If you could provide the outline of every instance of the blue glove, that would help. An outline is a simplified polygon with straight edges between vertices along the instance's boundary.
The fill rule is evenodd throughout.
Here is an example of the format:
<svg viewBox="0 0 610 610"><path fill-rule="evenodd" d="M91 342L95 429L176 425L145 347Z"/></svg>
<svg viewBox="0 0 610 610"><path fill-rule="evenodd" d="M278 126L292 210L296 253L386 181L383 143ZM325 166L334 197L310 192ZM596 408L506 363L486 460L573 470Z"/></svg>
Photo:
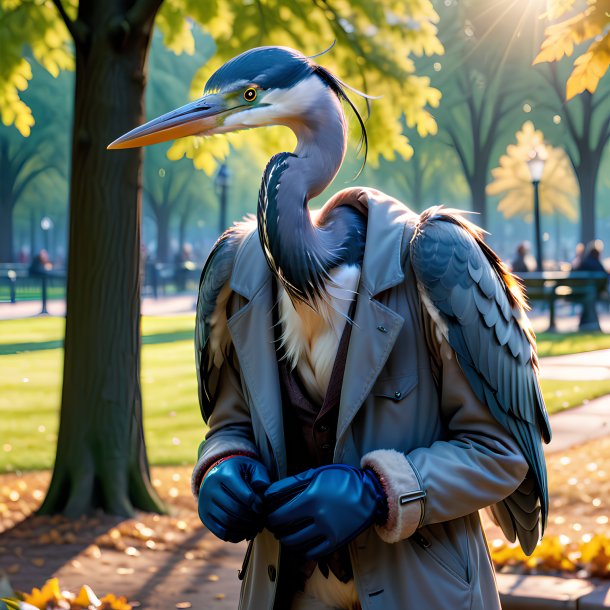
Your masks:
<svg viewBox="0 0 610 610"><path fill-rule="evenodd" d="M385 523L388 513L387 498L378 479L373 472L341 464L333 464L309 470L297 475L283 479L271 485L265 493L268 514L267 525L282 544L301 554L308 559L317 559L331 553L352 540L373 523Z"/></svg>
<svg viewBox="0 0 610 610"><path fill-rule="evenodd" d="M263 529L265 520L263 494L271 483L266 468L257 460L243 456L233 456L212 467L206 475L200 488L198 500L199 517L206 527L220 539L231 542L239 542L245 539L251 539Z"/></svg>

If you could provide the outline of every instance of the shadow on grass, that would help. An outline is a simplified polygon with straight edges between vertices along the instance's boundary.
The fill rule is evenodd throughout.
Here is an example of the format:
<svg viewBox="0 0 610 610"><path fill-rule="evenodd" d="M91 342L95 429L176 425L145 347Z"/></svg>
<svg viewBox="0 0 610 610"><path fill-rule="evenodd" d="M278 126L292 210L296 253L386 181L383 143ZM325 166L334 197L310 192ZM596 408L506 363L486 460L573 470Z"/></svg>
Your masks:
<svg viewBox="0 0 610 610"><path fill-rule="evenodd" d="M13 355L30 352L50 350L63 348L64 340L54 340L50 341L0 344L0 356L5 355ZM142 341L143 345L170 343L187 340L194 340L194 332L190 330L186 331L181 331L151 334L143 336Z"/></svg>

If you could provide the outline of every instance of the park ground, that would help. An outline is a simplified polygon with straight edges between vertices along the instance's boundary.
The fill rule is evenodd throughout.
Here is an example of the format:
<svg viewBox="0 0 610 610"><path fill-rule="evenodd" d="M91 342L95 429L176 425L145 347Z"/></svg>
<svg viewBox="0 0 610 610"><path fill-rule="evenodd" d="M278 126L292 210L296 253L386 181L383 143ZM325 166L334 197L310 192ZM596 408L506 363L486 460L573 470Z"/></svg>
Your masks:
<svg viewBox="0 0 610 610"><path fill-rule="evenodd" d="M180 305L185 313L164 310L162 303L145 305L144 312L170 315L149 315L142 318L143 343L142 370L145 429L154 485L171 509L167 516L140 514L134 519L124 520L98 515L71 522L61 517L45 518L32 515L47 490L55 450L62 361L63 317L49 317L0 320L0 419L2 426L0 448L0 510L0 574L4 569L14 587L24 591L43 584L48 577L59 576L62 587L76 591L85 583L101 594L110 592L127 596L134 603L151 610L175 608L236 608L240 587L237 578L244 546L219 543L200 523L189 487L190 470L204 430L196 403L196 383L193 365L192 331L194 322L191 300ZM540 332L538 339L542 358L543 391L554 421L573 428L569 416L585 420L600 412L604 414L590 436L577 436L562 445L563 431L551 446L548 456L551 496L550 520L547 535L532 558L527 560L501 538L501 534L487 521L487 534L500 570L564 572L581 576L608 575L610 528L608 521L610 490L610 430L605 429L610 406L610 350L609 334L572 334L548 335ZM566 318L564 330L575 320ZM603 325L610 323L609 316L603 316ZM540 328L545 320L535 321Z"/></svg>

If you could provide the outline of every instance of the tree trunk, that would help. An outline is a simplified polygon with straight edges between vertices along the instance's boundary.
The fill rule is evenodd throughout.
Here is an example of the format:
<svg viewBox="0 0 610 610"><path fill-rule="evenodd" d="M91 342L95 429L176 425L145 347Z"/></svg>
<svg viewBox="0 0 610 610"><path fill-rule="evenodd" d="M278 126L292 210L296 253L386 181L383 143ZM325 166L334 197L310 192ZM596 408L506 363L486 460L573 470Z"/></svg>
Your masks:
<svg viewBox="0 0 610 610"><path fill-rule="evenodd" d="M36 213L33 207L30 211L29 220L30 244L30 260L33 260L37 253L36 225Z"/></svg>
<svg viewBox="0 0 610 610"><path fill-rule="evenodd" d="M153 19L137 30L113 27L130 6L129 0L80 0L78 17L89 29L86 43L76 42L76 78L72 157L66 330L62 402L56 461L49 491L40 510L41 514L62 513L74 517L99 509L115 515L132 516L135 509L160 512L162 505L151 485L143 435L140 381L140 288L141 150L107 151L106 144L143 121L143 97L146 61ZM123 32L123 40L113 34L118 28Z"/></svg>
<svg viewBox="0 0 610 610"><path fill-rule="evenodd" d="M0 263L7 262L14 262L13 237L13 206L11 202L3 202L0 206Z"/></svg>
<svg viewBox="0 0 610 610"><path fill-rule="evenodd" d="M595 216L596 204L596 186L599 163L587 163L586 159L575 169L580 191L580 241L585 245L596 238L596 220Z"/></svg>
<svg viewBox="0 0 610 610"><path fill-rule="evenodd" d="M487 217L486 178L486 174L475 174L474 178L468 182L471 191L472 207L472 211L478 214L476 217L472 218L472 221L479 226L484 229L487 227Z"/></svg>
<svg viewBox="0 0 610 610"><path fill-rule="evenodd" d="M188 226L189 221L192 214L192 206L189 204L187 204L180 217L179 230L179 252L183 252L186 241L186 233Z"/></svg>
<svg viewBox="0 0 610 610"><path fill-rule="evenodd" d="M157 223L157 247L156 258L157 262L170 262L170 215L171 205L167 204L160 206L160 212L155 216Z"/></svg>

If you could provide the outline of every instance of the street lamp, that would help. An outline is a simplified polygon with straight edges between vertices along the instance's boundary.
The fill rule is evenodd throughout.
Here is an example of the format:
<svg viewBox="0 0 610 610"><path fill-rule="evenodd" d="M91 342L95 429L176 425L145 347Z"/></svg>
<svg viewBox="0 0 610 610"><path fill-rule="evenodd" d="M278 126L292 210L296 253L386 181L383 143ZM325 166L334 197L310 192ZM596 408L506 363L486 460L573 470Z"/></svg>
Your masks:
<svg viewBox="0 0 610 610"><path fill-rule="evenodd" d="M219 169L214 181L216 192L220 201L219 226L219 233L222 234L226 228L227 224L226 215L227 217L227 194L230 176L230 173L226 162L223 162Z"/></svg>
<svg viewBox="0 0 610 610"><path fill-rule="evenodd" d="M527 163L534 190L534 224L535 236L537 271L543 271L542 243L541 238L540 213L539 190L539 185L542 178L547 157L546 151L543 145L538 145L529 154Z"/></svg>
<svg viewBox="0 0 610 610"><path fill-rule="evenodd" d="M41 220L40 225L43 232L44 240L44 249L49 253L49 231L53 229L54 225L53 221L49 216L44 216Z"/></svg>

